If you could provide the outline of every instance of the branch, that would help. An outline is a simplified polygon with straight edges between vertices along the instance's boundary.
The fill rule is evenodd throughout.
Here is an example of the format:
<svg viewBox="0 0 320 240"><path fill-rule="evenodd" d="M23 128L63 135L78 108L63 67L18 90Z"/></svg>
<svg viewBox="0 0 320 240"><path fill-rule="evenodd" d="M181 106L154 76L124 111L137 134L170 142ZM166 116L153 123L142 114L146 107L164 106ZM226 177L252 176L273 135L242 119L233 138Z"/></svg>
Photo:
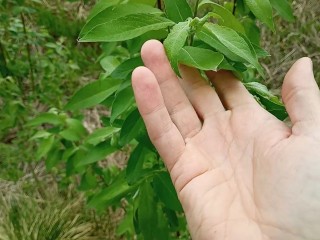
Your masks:
<svg viewBox="0 0 320 240"><path fill-rule="evenodd" d="M200 0L197 0L196 3L194 13L194 19L196 17L198 12L198 8Z"/></svg>
<svg viewBox="0 0 320 240"><path fill-rule="evenodd" d="M33 92L35 88L34 73L34 67L31 58L31 47L28 41L28 37L26 27L25 19L22 12L21 14L20 12L20 17L23 25L23 29L25 37L26 45L27 56L29 64L30 70L30 76L32 88L32 90Z"/></svg>
<svg viewBox="0 0 320 240"><path fill-rule="evenodd" d="M162 7L161 0L157 0L157 5L158 9L162 10Z"/></svg>
<svg viewBox="0 0 320 240"><path fill-rule="evenodd" d="M233 13L234 16L235 14L237 2L237 0L234 0L233 9L232 13Z"/></svg>

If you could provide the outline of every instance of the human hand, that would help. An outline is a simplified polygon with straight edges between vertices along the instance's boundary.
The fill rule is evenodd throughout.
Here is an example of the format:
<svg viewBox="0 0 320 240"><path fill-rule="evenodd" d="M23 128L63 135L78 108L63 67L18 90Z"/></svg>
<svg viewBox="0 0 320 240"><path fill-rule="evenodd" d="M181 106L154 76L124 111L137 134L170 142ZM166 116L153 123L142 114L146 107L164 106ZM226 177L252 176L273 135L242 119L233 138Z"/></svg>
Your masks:
<svg viewBox="0 0 320 240"><path fill-rule="evenodd" d="M147 42L142 48L142 57L146 67L139 67L133 73L132 82L138 107L146 125L150 138L162 157L169 171L186 215L192 239L210 240L214 239L243 240L276 239L320 239L320 99L319 90L313 77L311 60L307 58L298 60L285 77L282 92L282 97L291 120L292 127L287 126L263 109L233 75L225 71L206 73L215 90L201 77L197 70L184 66L180 66L182 81L172 71L161 42L153 40Z"/></svg>

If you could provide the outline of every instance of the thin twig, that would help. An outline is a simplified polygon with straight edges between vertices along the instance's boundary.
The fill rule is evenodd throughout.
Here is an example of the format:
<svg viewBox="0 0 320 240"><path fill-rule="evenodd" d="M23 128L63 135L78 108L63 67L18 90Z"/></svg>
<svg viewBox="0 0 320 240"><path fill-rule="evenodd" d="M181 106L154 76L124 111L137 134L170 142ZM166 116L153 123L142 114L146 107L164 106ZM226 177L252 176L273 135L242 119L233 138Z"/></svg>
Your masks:
<svg viewBox="0 0 320 240"><path fill-rule="evenodd" d="M2 44L0 40L0 54L2 55L5 67L7 66L7 62L5 54L4 46Z"/></svg>
<svg viewBox="0 0 320 240"><path fill-rule="evenodd" d="M162 10L162 7L161 0L157 0L157 5L158 9Z"/></svg>
<svg viewBox="0 0 320 240"><path fill-rule="evenodd" d="M192 17L196 18L197 17L198 9L199 4L200 0L197 0L195 6L194 12L194 16ZM194 39L194 32L190 37L190 46L192 46Z"/></svg>
<svg viewBox="0 0 320 240"><path fill-rule="evenodd" d="M23 29L25 37L26 44L27 56L29 64L30 70L30 75L32 90L33 92L35 89L34 72L34 67L31 58L31 47L28 41L28 37L26 27L25 19L23 13L20 13L20 17L23 25Z"/></svg>
<svg viewBox="0 0 320 240"><path fill-rule="evenodd" d="M198 9L199 4L200 0L197 0L196 3L194 13L194 18L197 17Z"/></svg>
<svg viewBox="0 0 320 240"><path fill-rule="evenodd" d="M5 49L0 40L0 67L2 67L2 69L0 69L0 73L5 77L9 74L9 71L7 67L7 61L5 53Z"/></svg>
<svg viewBox="0 0 320 240"><path fill-rule="evenodd" d="M233 13L234 16L236 11L237 0L234 0L233 9L232 13Z"/></svg>

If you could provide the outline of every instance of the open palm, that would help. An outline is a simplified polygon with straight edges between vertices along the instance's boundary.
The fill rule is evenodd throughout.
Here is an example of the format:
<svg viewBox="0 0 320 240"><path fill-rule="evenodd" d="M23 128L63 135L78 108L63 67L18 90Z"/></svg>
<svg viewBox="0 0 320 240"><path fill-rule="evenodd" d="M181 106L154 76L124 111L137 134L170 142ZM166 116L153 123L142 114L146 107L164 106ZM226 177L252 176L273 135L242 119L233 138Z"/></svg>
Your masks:
<svg viewBox="0 0 320 240"><path fill-rule="evenodd" d="M320 168L320 98L319 91L313 77L311 61L306 58L299 60L287 74L283 87L282 96L293 125L290 128L263 109L231 73L224 71L206 73L214 87L214 89L202 78L197 70L184 66L180 67L182 80L177 78L170 66L161 43L157 41L149 41L143 46L142 57L146 67L137 68L133 73L132 82L139 110L146 124L150 138L164 160L167 166L188 220L191 235L195 239L257 240L262 239L320 239Z"/></svg>

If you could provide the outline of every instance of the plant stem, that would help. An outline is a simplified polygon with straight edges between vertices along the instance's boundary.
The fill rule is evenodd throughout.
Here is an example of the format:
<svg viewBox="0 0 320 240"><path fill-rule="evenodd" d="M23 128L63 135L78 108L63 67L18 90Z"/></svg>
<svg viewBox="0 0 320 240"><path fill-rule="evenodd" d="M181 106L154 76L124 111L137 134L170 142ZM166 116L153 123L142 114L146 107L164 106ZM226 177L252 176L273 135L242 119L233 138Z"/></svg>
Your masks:
<svg viewBox="0 0 320 240"><path fill-rule="evenodd" d="M200 0L196 0L195 9L194 10L194 14L193 18L196 18L197 17L198 9L199 4ZM192 46L194 39L194 32L190 37L190 46Z"/></svg>
<svg viewBox="0 0 320 240"><path fill-rule="evenodd" d="M158 9L162 10L162 7L161 0L157 0L157 5Z"/></svg>
<svg viewBox="0 0 320 240"><path fill-rule="evenodd" d="M2 44L0 40L0 64L1 68L0 70L2 75L5 77L8 75L7 63L7 59L6 59L4 46Z"/></svg>
<svg viewBox="0 0 320 240"><path fill-rule="evenodd" d="M23 29L25 37L26 45L27 56L29 64L30 70L30 75L32 91L34 92L35 88L34 73L34 67L31 58L31 47L28 41L28 37L26 27L25 19L23 13L20 13L20 17L23 25Z"/></svg>
<svg viewBox="0 0 320 240"><path fill-rule="evenodd" d="M0 40L0 54L3 59L3 61L5 65L6 67L7 65L7 61L5 55L5 50L3 45Z"/></svg>
<svg viewBox="0 0 320 240"><path fill-rule="evenodd" d="M197 0L196 3L194 13L194 18L197 17L198 9L199 4L200 0Z"/></svg>
<svg viewBox="0 0 320 240"><path fill-rule="evenodd" d="M0 68L1 66L3 70L1 70L0 71L2 71L1 73L4 77L8 76L12 76L17 82L17 86L18 86L22 94L22 101L25 94L25 92L23 87L22 80L18 77L13 74L8 67L8 63L12 62L5 48L4 44L0 41Z"/></svg>
<svg viewBox="0 0 320 240"><path fill-rule="evenodd" d="M234 14L232 15L235 15L236 7L237 0L234 0L233 9L232 13Z"/></svg>
<svg viewBox="0 0 320 240"><path fill-rule="evenodd" d="M42 183L39 179L37 175L35 170L36 166L32 166L32 164L30 164L31 170L32 175L35 181L36 187L39 189L37 189L42 197L45 197L46 195L46 191L45 191Z"/></svg>

